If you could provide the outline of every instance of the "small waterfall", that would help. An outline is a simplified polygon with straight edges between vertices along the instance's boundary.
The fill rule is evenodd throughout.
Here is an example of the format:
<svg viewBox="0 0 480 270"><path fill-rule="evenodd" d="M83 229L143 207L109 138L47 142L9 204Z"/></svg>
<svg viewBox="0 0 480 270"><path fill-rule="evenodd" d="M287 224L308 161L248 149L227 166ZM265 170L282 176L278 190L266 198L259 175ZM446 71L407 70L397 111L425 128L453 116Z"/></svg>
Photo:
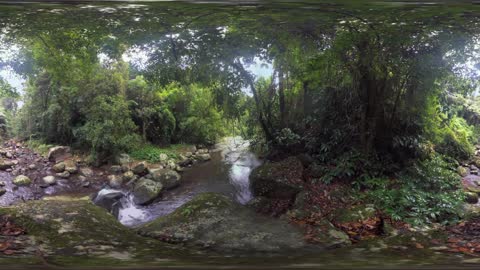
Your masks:
<svg viewBox="0 0 480 270"><path fill-rule="evenodd" d="M130 226L140 223L146 220L150 215L148 211L143 207L136 205L133 201L133 196L134 195L130 194L121 199L122 206L118 212L118 219L123 225Z"/></svg>
<svg viewBox="0 0 480 270"><path fill-rule="evenodd" d="M239 203L244 204L251 200L253 196L250 188L249 177L252 170L261 165L261 161L252 153L248 151L250 145L249 141L244 140L240 137L225 138L223 144L222 153L223 162L232 166L229 171L229 182L236 188L236 198ZM222 147L221 143L219 147Z"/></svg>

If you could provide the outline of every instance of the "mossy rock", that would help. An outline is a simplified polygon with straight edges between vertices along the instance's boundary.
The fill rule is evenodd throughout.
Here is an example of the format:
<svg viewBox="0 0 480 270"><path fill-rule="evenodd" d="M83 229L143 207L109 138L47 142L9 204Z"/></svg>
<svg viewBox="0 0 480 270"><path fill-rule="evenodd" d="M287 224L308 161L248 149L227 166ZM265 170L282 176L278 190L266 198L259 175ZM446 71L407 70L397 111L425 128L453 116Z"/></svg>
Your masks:
<svg viewBox="0 0 480 270"><path fill-rule="evenodd" d="M466 168L462 166L459 166L457 169L457 173L462 177L464 177L468 175L469 174L469 170Z"/></svg>
<svg viewBox="0 0 480 270"><path fill-rule="evenodd" d="M19 175L13 180L13 184L17 185L18 186L27 186L31 184L32 182L32 180L28 177L24 175Z"/></svg>
<svg viewBox="0 0 480 270"><path fill-rule="evenodd" d="M15 223L26 230L26 236L29 238L34 251L31 255L36 257L35 252L39 251L47 262L63 265L97 265L101 266L110 265L124 265L149 264L156 258L175 256L181 254L188 256L186 252L180 248L139 236L132 230L122 225L111 215L103 209L92 204L87 198L75 199L63 197L40 201L31 201L12 207L0 208L0 215L8 215L12 217ZM24 253L23 257L27 257Z"/></svg>
<svg viewBox="0 0 480 270"><path fill-rule="evenodd" d="M252 189L255 196L263 196L271 198L292 198L302 189L303 183L303 166L300 160L295 157L291 157L278 162L271 162L265 163L252 171L250 178Z"/></svg>
<svg viewBox="0 0 480 270"><path fill-rule="evenodd" d="M293 250L306 247L302 234L299 229L283 221L262 216L222 195L214 193L202 193L167 216L161 217L139 228L140 234L172 243L180 243L190 246L198 246L224 252L234 251L251 252L276 252L284 250Z"/></svg>
<svg viewBox="0 0 480 270"><path fill-rule="evenodd" d="M334 212L333 217L332 217L335 222L339 224L352 223L367 220L376 216L376 208L372 205L358 205L350 208L344 209L340 209Z"/></svg>

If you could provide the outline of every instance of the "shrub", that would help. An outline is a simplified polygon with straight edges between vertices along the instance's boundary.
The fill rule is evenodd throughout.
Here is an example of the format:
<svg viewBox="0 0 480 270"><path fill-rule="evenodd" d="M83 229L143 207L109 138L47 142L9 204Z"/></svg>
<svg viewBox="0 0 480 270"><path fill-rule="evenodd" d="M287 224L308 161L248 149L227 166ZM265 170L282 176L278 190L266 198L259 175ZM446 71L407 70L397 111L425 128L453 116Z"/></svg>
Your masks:
<svg viewBox="0 0 480 270"><path fill-rule="evenodd" d="M382 178L371 178L363 182L368 186L367 198L372 201L387 214L396 220L403 220L413 224L419 224L435 222L447 222L456 219L463 201L464 195L460 185L460 178L454 170L454 165L445 161L445 158L439 155L436 155L431 158L417 163L401 172L396 179Z"/></svg>
<svg viewBox="0 0 480 270"><path fill-rule="evenodd" d="M90 107L86 110L85 114L87 120L85 124L79 128L75 130L75 136L80 139L80 143L86 145L90 149L91 155L94 161L99 161L108 160L120 152L127 151L135 145L139 140L138 135L134 134L135 126L131 119L127 104L121 96L108 96L100 95L94 99Z"/></svg>

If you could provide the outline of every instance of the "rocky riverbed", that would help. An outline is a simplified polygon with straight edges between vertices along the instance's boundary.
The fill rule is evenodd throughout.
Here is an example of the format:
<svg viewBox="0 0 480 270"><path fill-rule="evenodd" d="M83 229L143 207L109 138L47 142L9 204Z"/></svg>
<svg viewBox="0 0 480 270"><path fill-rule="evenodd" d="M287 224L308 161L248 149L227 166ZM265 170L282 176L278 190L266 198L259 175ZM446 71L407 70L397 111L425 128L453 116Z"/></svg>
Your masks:
<svg viewBox="0 0 480 270"><path fill-rule="evenodd" d="M398 226L379 216L374 205L350 204L348 190L341 186L311 185L308 177L313 171L306 157L296 156L264 164L248 150L248 143L240 139L230 138L210 149L185 149L178 160L163 158L156 164L132 160L126 155L120 156L116 164L97 168L88 166L67 147L55 147L44 157L16 142L9 141L0 149L3 190L0 212L0 261L3 265L112 266L192 267L267 268L287 267L292 268L338 268L356 266L387 266L401 268L422 265L439 268L452 266L467 267L480 263L475 255L480 239L475 232L480 226L480 221L474 217L466 222L447 227L436 224L419 228ZM473 170L465 176L467 180L476 174ZM478 209L476 204L469 204L471 208ZM329 203L321 207L322 200Z"/></svg>

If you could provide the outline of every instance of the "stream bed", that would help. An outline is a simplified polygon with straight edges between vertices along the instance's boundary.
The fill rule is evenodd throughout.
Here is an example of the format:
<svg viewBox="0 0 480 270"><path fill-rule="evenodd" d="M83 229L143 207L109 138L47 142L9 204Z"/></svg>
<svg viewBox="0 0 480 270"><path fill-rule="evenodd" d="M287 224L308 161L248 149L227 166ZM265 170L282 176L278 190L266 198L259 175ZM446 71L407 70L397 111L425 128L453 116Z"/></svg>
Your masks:
<svg viewBox="0 0 480 270"><path fill-rule="evenodd" d="M261 161L256 155L249 151L249 142L239 137L227 137L213 147L210 152L211 156L211 160L207 162L197 164L185 170L181 175L182 176L180 186L172 190L163 192L160 199L147 206L136 205L133 201L133 195L127 190L118 190L109 188L105 188L99 191L97 197L121 191L125 196L119 201L120 205L117 216L118 220L123 224L127 226L137 226L143 224L161 216L167 215L185 203L191 200L195 195L205 192L211 192L220 193L228 196L243 204L247 203L252 197L249 182L249 175L253 169L261 165Z"/></svg>

